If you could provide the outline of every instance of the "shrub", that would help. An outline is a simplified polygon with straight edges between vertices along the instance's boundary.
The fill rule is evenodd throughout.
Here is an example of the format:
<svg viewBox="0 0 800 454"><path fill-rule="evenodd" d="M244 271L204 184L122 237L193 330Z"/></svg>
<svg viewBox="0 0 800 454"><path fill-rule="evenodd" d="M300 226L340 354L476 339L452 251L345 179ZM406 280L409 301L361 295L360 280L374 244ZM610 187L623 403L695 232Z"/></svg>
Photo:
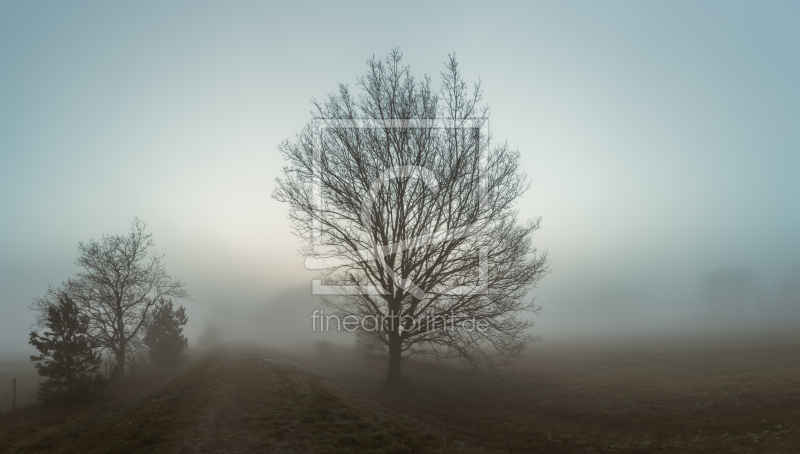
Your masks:
<svg viewBox="0 0 800 454"><path fill-rule="evenodd" d="M182 361L185 357L182 353L188 346L188 340L183 334L183 327L188 320L183 306L174 307L171 300L162 299L155 306L146 326L146 332L143 342L147 346L150 358L153 364L160 366L172 365Z"/></svg>

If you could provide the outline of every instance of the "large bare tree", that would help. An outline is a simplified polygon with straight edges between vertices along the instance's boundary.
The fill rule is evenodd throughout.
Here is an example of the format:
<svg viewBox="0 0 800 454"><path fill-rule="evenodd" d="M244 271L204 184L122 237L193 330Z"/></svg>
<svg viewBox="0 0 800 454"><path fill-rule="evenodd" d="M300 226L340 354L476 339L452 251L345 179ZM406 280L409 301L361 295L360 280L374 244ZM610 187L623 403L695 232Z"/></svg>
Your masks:
<svg viewBox="0 0 800 454"><path fill-rule="evenodd" d="M450 55L437 92L428 76L416 80L401 63L401 54L395 50L384 60L368 59L368 73L356 81L360 92L357 96L345 85L322 102L314 101L315 117L293 140L281 143L280 150L288 163L272 197L289 204L289 215L310 268L326 268L324 279L343 295L324 297L340 317L350 316L350 326L359 325L359 335L375 339L389 355L387 380L400 380L401 359L411 355L457 356L476 369L501 364L534 339L527 316L538 310L528 293L546 273L547 257L534 249L530 235L539 228L539 220L518 223L515 203L528 187L526 176L519 170L519 154L503 143L490 146L487 123L488 108L479 106L481 95L480 83L470 89L463 79L454 56Z"/></svg>
<svg viewBox="0 0 800 454"><path fill-rule="evenodd" d="M58 289L50 288L44 297L34 300L30 308L38 312L40 320L59 293L63 291L80 304L82 313L89 319L89 335L116 358L118 375L125 375L126 356L141 339L142 329L147 320L148 312L159 300L170 297L179 298L188 298L187 292L183 289L184 283L172 279L167 273L162 262L163 255L157 254L151 250L154 245L151 233L146 232L146 224L137 218L131 223L131 231L126 235L104 235L100 241L91 240L87 243L78 243L79 256L75 263L83 269Z"/></svg>

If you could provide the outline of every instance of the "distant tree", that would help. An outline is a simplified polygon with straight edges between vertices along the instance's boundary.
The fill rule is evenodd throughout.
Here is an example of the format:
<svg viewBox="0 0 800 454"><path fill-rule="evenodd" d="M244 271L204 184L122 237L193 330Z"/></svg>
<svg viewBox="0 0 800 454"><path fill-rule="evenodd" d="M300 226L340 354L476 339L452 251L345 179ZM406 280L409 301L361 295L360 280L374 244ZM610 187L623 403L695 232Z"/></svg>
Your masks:
<svg viewBox="0 0 800 454"><path fill-rule="evenodd" d="M737 324L757 320L764 316L764 289L759 283L753 271L749 269L740 267L734 267L714 271L705 275L701 281L700 290L700 295L719 322Z"/></svg>
<svg viewBox="0 0 800 454"><path fill-rule="evenodd" d="M209 323L206 327L206 331L199 337L198 342L198 348L209 348L213 347L217 345L221 342L221 336L219 330L214 326Z"/></svg>
<svg viewBox="0 0 800 454"><path fill-rule="evenodd" d="M529 293L547 271L547 254L538 254L532 243L532 233L539 228L539 219L518 223L516 203L528 187L527 178L520 168L520 154L503 143L489 145L488 108L480 106L481 85L467 86L452 55L446 63L439 91L432 86L430 77L414 78L402 63L400 51L394 51L384 60L370 58L365 76L358 78L359 94L344 85L322 102L315 102L314 119L292 140L278 146L287 164L272 196L288 205L294 231L303 242L302 252L327 268L326 279L330 285L360 290L325 299L341 316L373 321L375 326L357 325L384 345L388 354L387 380L400 380L401 359L413 355L460 358L469 366L481 369L503 364L534 339L527 316L538 309Z"/></svg>
<svg viewBox="0 0 800 454"><path fill-rule="evenodd" d="M107 384L99 370L103 358L97 350L97 343L87 334L90 326L88 317L81 314L79 306L65 294L61 294L57 304L48 308L45 326L47 330L41 335L34 331L30 333L30 343L40 352L40 356L31 356L31 361L37 361L36 366L39 375L49 378L40 384L38 394L40 399L48 403L86 399L100 393Z"/></svg>
<svg viewBox="0 0 800 454"><path fill-rule="evenodd" d="M378 359L385 358L388 349L384 343L377 337L365 331L358 331L356 334L356 341L353 349L356 354L366 359Z"/></svg>
<svg viewBox="0 0 800 454"><path fill-rule="evenodd" d="M333 351L333 345L329 341L325 340L319 340L314 342L314 349L317 355L326 357L332 355Z"/></svg>
<svg viewBox="0 0 800 454"><path fill-rule="evenodd" d="M188 321L184 306L174 307L171 299L161 299L153 309L146 327L146 334L143 340L148 349L150 360L156 365L172 365L183 359L182 353L188 346L188 340L183 334L183 327Z"/></svg>
<svg viewBox="0 0 800 454"><path fill-rule="evenodd" d="M42 323L55 295L63 291L80 304L82 314L87 315L89 322L89 334L100 346L113 354L116 359L118 376L124 375L126 359L135 348L142 335L141 330L148 317L149 309L164 297L188 298L187 292L183 289L184 283L172 279L167 273L161 261L163 257L150 251L154 244L151 233L145 232L146 224L136 218L131 225L131 232L127 235L104 235L100 241L91 240L87 243L78 243L79 256L76 262L83 270L58 289L49 288L46 296L33 302L30 308L39 312L38 323Z"/></svg>
<svg viewBox="0 0 800 454"><path fill-rule="evenodd" d="M800 265L795 265L793 269L777 282L775 287L773 308L773 316L779 323L783 324L796 325L800 316Z"/></svg>

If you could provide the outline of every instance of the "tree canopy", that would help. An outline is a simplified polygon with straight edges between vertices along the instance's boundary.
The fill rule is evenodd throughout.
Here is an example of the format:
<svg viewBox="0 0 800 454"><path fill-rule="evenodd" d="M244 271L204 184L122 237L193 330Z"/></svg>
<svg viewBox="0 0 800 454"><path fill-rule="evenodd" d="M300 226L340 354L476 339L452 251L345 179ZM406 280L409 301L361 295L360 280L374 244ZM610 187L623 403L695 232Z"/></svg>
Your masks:
<svg viewBox="0 0 800 454"><path fill-rule="evenodd" d="M325 298L339 315L372 320L373 326L360 324L361 334L377 339L389 354L389 380L400 378L400 359L412 355L457 356L473 367L494 366L514 355L535 338L524 313L538 310L528 293L547 271L547 255L537 253L530 236L540 226L539 219L518 223L515 204L529 186L526 177L519 167L519 153L504 143L492 143L488 128L488 108L480 105L482 94L480 83L470 88L463 78L454 55L448 59L438 92L429 77L415 78L402 63L400 51L393 51L384 61L373 58L367 61L367 74L357 79L358 94L345 85L321 102L314 101L314 119L291 141L284 141L279 148L287 163L275 187L274 198L287 204L294 231L302 240L307 266L325 270L325 282L342 295ZM467 322L482 329L462 329Z"/></svg>
<svg viewBox="0 0 800 454"><path fill-rule="evenodd" d="M89 324L88 335L100 346L113 354L117 362L117 374L124 375L127 354L141 344L142 330L152 307L163 298L189 298L182 281L172 279L162 263L163 255L156 254L152 249L154 245L151 233L146 232L146 224L135 217L128 235L103 235L100 241L79 242L78 247L79 256L75 263L83 270L58 288L49 288L45 296L34 301L30 307L38 313L37 321L42 327L49 309L61 293L66 293L79 304L81 312L86 316Z"/></svg>

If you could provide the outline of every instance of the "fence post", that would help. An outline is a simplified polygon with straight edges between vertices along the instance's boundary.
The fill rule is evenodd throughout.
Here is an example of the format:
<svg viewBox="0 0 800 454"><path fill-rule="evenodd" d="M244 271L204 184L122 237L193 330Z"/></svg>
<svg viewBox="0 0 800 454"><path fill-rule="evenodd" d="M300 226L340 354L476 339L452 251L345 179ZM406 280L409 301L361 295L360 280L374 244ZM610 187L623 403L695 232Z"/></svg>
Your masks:
<svg viewBox="0 0 800 454"><path fill-rule="evenodd" d="M16 384L17 380L16 379L12 379L12 411L16 409L16 394L17 396L16 389Z"/></svg>

